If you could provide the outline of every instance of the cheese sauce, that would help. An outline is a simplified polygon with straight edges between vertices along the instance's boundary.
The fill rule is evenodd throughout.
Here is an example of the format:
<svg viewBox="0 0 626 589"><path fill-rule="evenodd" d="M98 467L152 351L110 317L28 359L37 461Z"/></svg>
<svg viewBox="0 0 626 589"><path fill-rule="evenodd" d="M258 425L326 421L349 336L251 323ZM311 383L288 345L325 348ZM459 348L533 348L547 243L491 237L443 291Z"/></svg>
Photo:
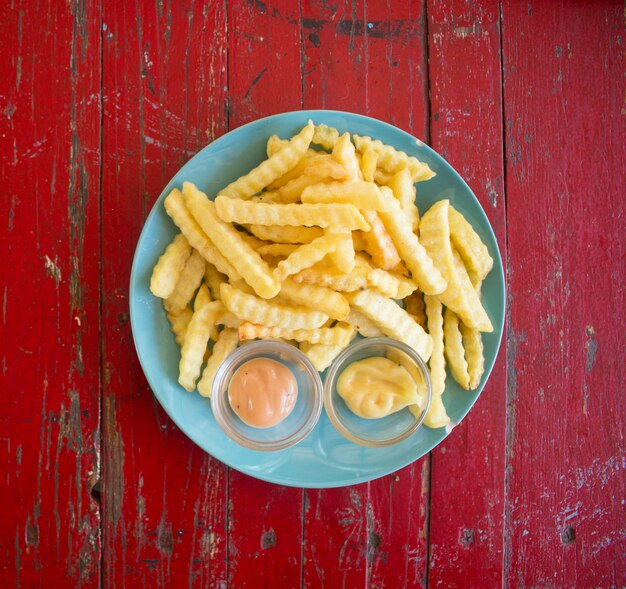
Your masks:
<svg viewBox="0 0 626 589"><path fill-rule="evenodd" d="M242 365L234 374L229 385L228 396L231 407L241 420L252 427L265 428L275 426L286 418L294 408L297 397L297 380L289 368L277 361L266 358L258 358L249 361Z"/></svg>
<svg viewBox="0 0 626 589"><path fill-rule="evenodd" d="M416 382L404 367L384 357L372 357L352 363L343 371L337 382L337 391L344 400L349 409L359 417L371 419L384 417L391 414L419 401L419 395Z"/></svg>

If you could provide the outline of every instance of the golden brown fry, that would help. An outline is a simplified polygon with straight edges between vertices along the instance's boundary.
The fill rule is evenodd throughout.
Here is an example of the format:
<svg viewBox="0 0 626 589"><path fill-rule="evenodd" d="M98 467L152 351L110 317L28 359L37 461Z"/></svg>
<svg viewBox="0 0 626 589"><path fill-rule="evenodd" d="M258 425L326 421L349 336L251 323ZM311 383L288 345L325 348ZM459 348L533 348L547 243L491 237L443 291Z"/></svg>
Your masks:
<svg viewBox="0 0 626 589"><path fill-rule="evenodd" d="M339 134L336 128L330 127L324 124L320 124L315 126L315 131L313 136L312 143L322 146L326 151L331 151L334 147L339 138Z"/></svg>
<svg viewBox="0 0 626 589"><path fill-rule="evenodd" d="M434 429L444 427L450 424L450 419L447 413L441 396L433 396L429 410L425 418L424 423L427 427ZM415 414L413 407L412 405L409 409ZM421 411L419 411L416 415L417 416L421 415Z"/></svg>
<svg viewBox="0 0 626 589"><path fill-rule="evenodd" d="M379 188L375 183L357 180L346 182L332 182L313 184L304 189L301 195L301 201L304 203L322 203L326 204L339 203L349 203L354 205L360 209L383 211L387 209L387 204Z"/></svg>
<svg viewBox="0 0 626 589"><path fill-rule="evenodd" d="M469 274L474 277L472 284L484 280L493 267L493 259L490 255L487 248L473 228L463 215L450 206L448 211L449 217L450 235L453 245L460 255L464 262Z"/></svg>
<svg viewBox="0 0 626 589"><path fill-rule="evenodd" d="M350 139L350 133L345 133L339 137L332 150L332 158L344 167L348 173L348 178L356 180L362 179L362 176L358 160L355 152L355 148Z"/></svg>
<svg viewBox="0 0 626 589"><path fill-rule="evenodd" d="M213 347L212 352L202 373L202 376L197 385L197 389L200 394L205 397L210 397L214 379L219 367L226 358L236 349L239 342L238 333L236 329L225 328L219 335Z"/></svg>
<svg viewBox="0 0 626 589"><path fill-rule="evenodd" d="M176 313L186 307L193 297L201 282L204 275L206 263L203 257L194 249L185 265L174 290L170 296L164 301L164 305L167 311Z"/></svg>
<svg viewBox="0 0 626 589"><path fill-rule="evenodd" d="M444 336L444 348L445 354L452 376L463 389L469 390L469 380L468 366L465 357L458 317L451 309L447 308L444 313L444 322L443 326Z"/></svg>
<svg viewBox="0 0 626 589"><path fill-rule="evenodd" d="M427 329L433 340L433 350L429 362L432 392L433 398L442 395L445 389L446 373L445 366L444 343L443 318L443 306L437 297L433 295L424 295L425 312L427 319Z"/></svg>
<svg viewBox="0 0 626 589"><path fill-rule="evenodd" d="M427 362L431 354L433 345L432 338L410 317L406 311L393 301L371 290L367 289L354 293L349 293L345 295L351 306L362 313L375 323L386 335L404 342L411 347Z"/></svg>
<svg viewBox="0 0 626 589"><path fill-rule="evenodd" d="M260 239L270 241L277 243L293 244L308 243L323 235L324 231L320 227L288 226L256 225L249 225L250 232Z"/></svg>
<svg viewBox="0 0 626 589"><path fill-rule="evenodd" d="M420 240L445 279L447 287L439 296L442 303L459 315L468 326L483 331L492 332L493 327L473 287L460 257L453 249L450 242L449 217L449 200L443 200L434 204L420 220Z"/></svg>
<svg viewBox="0 0 626 589"><path fill-rule="evenodd" d="M259 254L263 256L278 257L287 257L297 249L299 245L295 244L271 243L266 245L260 246L257 250Z"/></svg>
<svg viewBox="0 0 626 589"><path fill-rule="evenodd" d="M210 332L215 323L215 317L221 305L218 301L205 304L200 310L194 312L188 326L181 351L181 357L179 365L179 384L189 391L193 391L195 387L195 383L200 374L201 368L207 348Z"/></svg>
<svg viewBox="0 0 626 589"><path fill-rule="evenodd" d="M400 207L408 219L412 228L413 232L417 231L419 224L419 214L417 206L415 203L416 191L411 175L408 169L403 169L396 173L387 184L400 204Z"/></svg>
<svg viewBox="0 0 626 589"><path fill-rule="evenodd" d="M294 136L287 145L275 153L248 173L233 182L217 193L223 197L245 199L249 198L270 184L297 164L309 147L314 131L314 126L310 120L308 125L303 128L298 135Z"/></svg>
<svg viewBox="0 0 626 589"><path fill-rule="evenodd" d="M239 337L240 341L259 338L283 338L300 342L307 341L311 343L318 343L328 345L334 345L347 346L354 334L354 327L350 325L339 323L333 327L323 327L316 329L288 329L277 327L269 327L262 325L244 322L238 329Z"/></svg>
<svg viewBox="0 0 626 589"><path fill-rule="evenodd" d="M388 187L380 188L389 203L389 210L379 215L391 237L399 254L411 273L412 277L422 292L429 294L437 294L443 292L446 287L446 282L439 269L434 266L433 261L412 230L409 222L401 210L399 205Z"/></svg>
<svg viewBox="0 0 626 589"><path fill-rule="evenodd" d="M226 308L239 317L249 322L268 326L274 326L289 329L314 329L323 325L328 318L326 314L301 306L290 306L258 298L238 290L224 283L221 287L221 297Z"/></svg>
<svg viewBox="0 0 626 589"><path fill-rule="evenodd" d="M314 240L310 243L301 245L284 260L279 262L274 272L275 277L280 281L284 280L288 276L295 274L302 270L311 266L322 259L328 254L336 249L341 242L347 239L344 235L338 235L328 234Z"/></svg>
<svg viewBox="0 0 626 589"><path fill-rule="evenodd" d="M339 354L346 348L349 343L345 345L327 344L315 344L306 341L299 343L299 348L309 359L317 371L321 372L327 369Z"/></svg>
<svg viewBox="0 0 626 589"><path fill-rule="evenodd" d="M372 149L366 149L362 154L361 163L360 161L361 170L364 180L368 182L374 182L374 176L376 169L378 157L378 153Z"/></svg>
<svg viewBox="0 0 626 589"><path fill-rule="evenodd" d="M268 158L275 154L282 149L289 143L289 139L282 139L275 135L271 135L267 142L266 151Z"/></svg>
<svg viewBox="0 0 626 589"><path fill-rule="evenodd" d="M418 288L414 281L399 274L393 272L389 272L375 267L368 275L368 284L376 289L382 294L387 297L395 299L403 299L408 296Z"/></svg>
<svg viewBox="0 0 626 589"><path fill-rule="evenodd" d="M435 174L426 163L421 162L416 158L383 143L379 140L375 140L366 136L353 135L354 142L358 150L362 153L368 149L372 149L378 153L378 166L382 167L387 173L395 173L407 167L414 182L427 180L435 176Z"/></svg>
<svg viewBox="0 0 626 589"><path fill-rule="evenodd" d="M281 284L280 296L290 303L294 303L318 310L322 312L332 319L339 320L343 320L351 310L345 297L332 289L312 284L298 283L290 278L286 278Z"/></svg>
<svg viewBox="0 0 626 589"><path fill-rule="evenodd" d="M473 390L477 389L484 373L484 349L481 332L475 329L468 327L462 322L459 326L461 331L463 347L465 351L465 356L467 363L467 367L469 378L469 389Z"/></svg>
<svg viewBox="0 0 626 589"><path fill-rule="evenodd" d="M187 329L193 313L189 307L185 307L181 310L176 312L167 312L167 317L170 323L172 332L174 333L177 344L182 347Z"/></svg>
<svg viewBox="0 0 626 589"><path fill-rule="evenodd" d="M352 272L356 264L354 247L352 237L352 232L343 230L339 228L330 227L327 231L332 234L342 235L344 238L338 245L335 250L329 254L330 259L336 268L340 271L348 274Z"/></svg>
<svg viewBox="0 0 626 589"><path fill-rule="evenodd" d="M354 326L363 337L381 337L385 335L376 324L361 312L351 309L344 321Z"/></svg>
<svg viewBox="0 0 626 589"><path fill-rule="evenodd" d="M358 232L363 241L364 250L370 255L377 266L384 270L394 269L401 261L399 254L391 238L378 214L373 211L363 211L363 215L370 226L370 232Z"/></svg>
<svg viewBox="0 0 626 589"><path fill-rule="evenodd" d="M208 262L212 264L221 272L228 275L231 279L236 280L242 277L227 259L225 258L200 227L186 207L182 193L177 189L173 189L171 193L165 198L164 205L167 213L185 236L192 247L196 249Z"/></svg>
<svg viewBox="0 0 626 589"><path fill-rule="evenodd" d="M290 226L317 226L325 228L335 225L339 225L349 230L356 229L368 231L369 226L359 211L353 204L270 204L247 201L218 196L215 201L217 213L222 220L242 224Z"/></svg>
<svg viewBox="0 0 626 589"><path fill-rule="evenodd" d="M252 247L241 237L241 233L232 226L222 221L216 213L214 203L209 200L205 194L200 191L191 182L183 182L183 194L188 208L203 230L218 248L222 254L232 265L236 265L238 271L246 282L251 286L258 295L264 298L272 298L279 292L280 286L268 265Z"/></svg>
<svg viewBox="0 0 626 589"><path fill-rule="evenodd" d="M179 277L191 253L191 247L182 233L178 233L173 240L167 247L159 259L153 270L150 283L150 289L153 294L160 298L166 299L171 295L174 290Z"/></svg>
<svg viewBox="0 0 626 589"><path fill-rule="evenodd" d="M320 286L325 286L337 291L348 292L355 291L367 287L368 284L367 277L372 268L360 266L356 266L350 274L345 274L339 271L334 265L326 263L323 261L309 268L303 270L292 276L293 280L300 283L316 284Z"/></svg>
<svg viewBox="0 0 626 589"><path fill-rule="evenodd" d="M210 291L213 300L220 300L220 285L223 283L228 281L228 277L220 272L211 264L207 262L205 272L204 279Z"/></svg>

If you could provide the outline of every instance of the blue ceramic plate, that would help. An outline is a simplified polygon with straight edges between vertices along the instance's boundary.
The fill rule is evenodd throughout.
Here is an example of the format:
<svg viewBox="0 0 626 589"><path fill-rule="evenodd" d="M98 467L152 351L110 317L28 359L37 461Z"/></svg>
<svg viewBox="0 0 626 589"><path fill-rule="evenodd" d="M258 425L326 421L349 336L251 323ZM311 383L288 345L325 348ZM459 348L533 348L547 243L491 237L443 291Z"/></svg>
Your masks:
<svg viewBox="0 0 626 589"><path fill-rule="evenodd" d="M280 484L301 487L338 487L372 480L399 469L421 457L442 441L447 434L445 429L433 430L423 427L410 438L392 447L377 449L367 449L349 442L336 432L324 413L311 435L291 449L273 453L261 453L242 448L221 432L212 414L209 401L196 394L188 394L177 384L179 349L170 330L161 302L150 294L149 283L152 269L158 258L176 233L176 228L164 211L163 199L175 187L181 188L184 180L193 182L208 195L215 195L217 191L264 160L267 137L273 134L286 138L298 132L310 119L350 132L377 138L428 163L437 174L434 179L418 184L417 199L420 211L425 211L436 201L446 198L468 219L487 246L496 263L482 288L484 305L494 325L494 333L484 335L485 371L480 388L473 392L462 391L451 378L447 379L444 403L453 422L458 424L468 412L481 392L494 364L502 335L504 316L504 275L496 240L485 213L470 189L454 169L440 156L420 141L391 125L361 115L332 111L300 111L268 117L240 127L210 144L184 165L164 189L148 217L136 248L130 283L130 311L135 345L143 370L154 393L165 410L182 431L204 450L233 468L257 478Z"/></svg>

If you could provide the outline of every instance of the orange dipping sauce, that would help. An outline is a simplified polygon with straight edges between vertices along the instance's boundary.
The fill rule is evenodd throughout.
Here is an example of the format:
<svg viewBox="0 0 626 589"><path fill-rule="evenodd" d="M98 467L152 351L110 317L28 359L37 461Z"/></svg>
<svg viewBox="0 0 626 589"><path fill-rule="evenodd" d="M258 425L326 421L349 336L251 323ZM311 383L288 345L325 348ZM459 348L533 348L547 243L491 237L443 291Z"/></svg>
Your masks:
<svg viewBox="0 0 626 589"><path fill-rule="evenodd" d="M231 379L228 390L228 399L233 410L241 420L252 427L265 428L275 426L286 418L294 408L297 397L297 380L289 368L277 361L267 358L259 358L248 361L238 368Z"/></svg>

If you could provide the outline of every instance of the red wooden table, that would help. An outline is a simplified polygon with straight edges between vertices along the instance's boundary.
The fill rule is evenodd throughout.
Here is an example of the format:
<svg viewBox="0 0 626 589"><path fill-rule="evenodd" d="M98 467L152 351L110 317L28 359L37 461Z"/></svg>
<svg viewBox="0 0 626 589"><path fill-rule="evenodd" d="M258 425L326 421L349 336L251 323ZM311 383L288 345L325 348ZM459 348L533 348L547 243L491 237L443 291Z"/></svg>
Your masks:
<svg viewBox="0 0 626 589"><path fill-rule="evenodd" d="M0 163L3 179L1 293L0 578L1 587L499 587L623 587L626 583L624 339L625 65L626 32L622 2L413 1L291 2L284 0L150 2L5 0L0 8ZM225 132L257 117L302 108L333 108L366 114L392 123L427 141L456 167L477 194L495 230L507 272L508 303L506 336L491 380L468 417L434 452L396 473L367 484L332 490L303 490L270 485L233 471L200 450L175 427L150 393L134 352L128 314L128 282L134 248L147 212L169 178L196 151Z"/></svg>

